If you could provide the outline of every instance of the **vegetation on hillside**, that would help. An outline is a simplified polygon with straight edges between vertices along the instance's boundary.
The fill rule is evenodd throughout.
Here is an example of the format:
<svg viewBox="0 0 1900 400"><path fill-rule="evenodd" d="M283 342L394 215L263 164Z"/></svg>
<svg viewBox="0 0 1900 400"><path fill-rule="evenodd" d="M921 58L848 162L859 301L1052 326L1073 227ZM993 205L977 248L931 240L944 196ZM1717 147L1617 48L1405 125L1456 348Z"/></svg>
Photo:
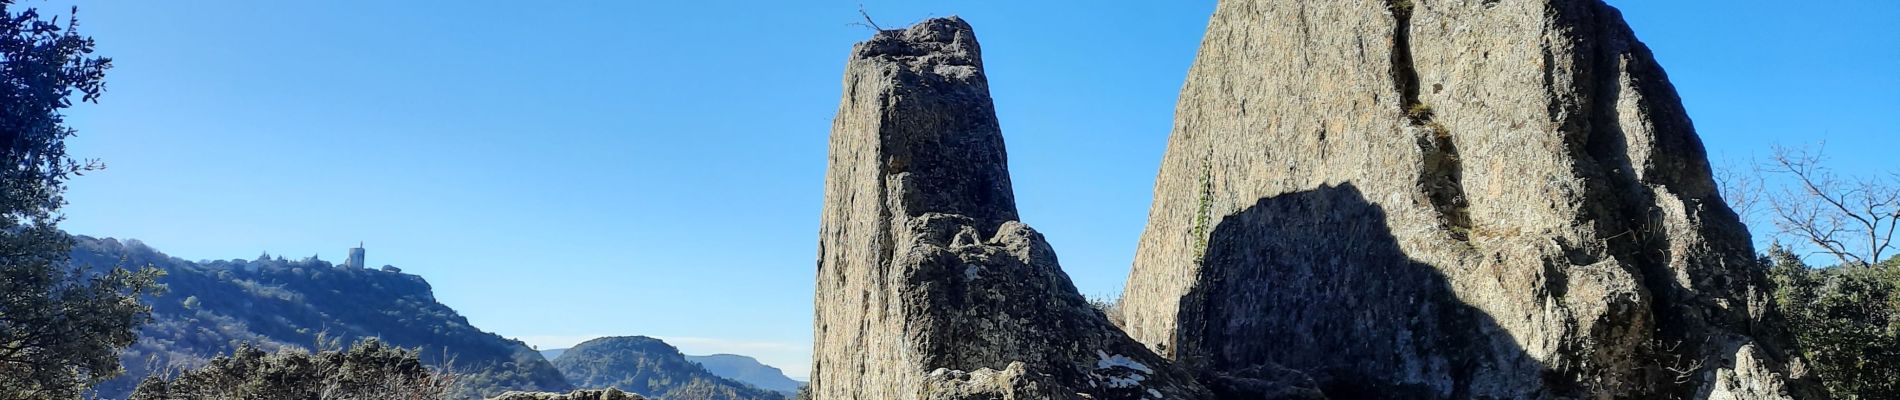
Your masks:
<svg viewBox="0 0 1900 400"><path fill-rule="evenodd" d="M389 271L336 266L312 256L298 261L264 255L252 260L230 260L195 263L170 257L138 242L80 237L73 253L74 260L123 260L154 266L167 274L160 280L171 288L166 294L148 297L155 319L141 330L138 342L123 353L129 375L98 387L100 395L123 398L141 378L160 370L202 367L212 356L231 353L244 344L268 351L330 346L374 337L396 346L417 348L424 363L458 373L458 389L464 397L495 395L505 390L562 391L572 388L555 368L523 343L478 330L452 308L437 302L428 283L418 276Z"/></svg>
<svg viewBox="0 0 1900 400"><path fill-rule="evenodd" d="M553 363L577 386L587 388L615 388L656 398L672 400L783 400L782 394L717 376L688 360L674 347L654 338L635 336L601 338L582 343L568 350Z"/></svg>
<svg viewBox="0 0 1900 400"><path fill-rule="evenodd" d="M685 359L700 365L713 374L739 382L788 395L793 394L803 383L787 376L778 368L764 364L749 356L729 354L714 354L701 356L688 355Z"/></svg>
<svg viewBox="0 0 1900 400"><path fill-rule="evenodd" d="M232 354L212 359L203 367L168 377L153 376L145 379L130 396L130 400L308 399L317 400L440 400L452 398L453 377L435 372L423 364L416 351L391 347L373 338L358 343L345 350L325 350L313 354L299 350L289 350L271 353L249 345L239 346Z"/></svg>
<svg viewBox="0 0 1900 400"><path fill-rule="evenodd" d="M1774 237L1792 240L1793 246L1771 245L1761 262L1772 282L1774 304L1786 321L1806 370L1817 375L1835 399L1900 399L1900 257L1890 257L1900 230L1900 170L1883 175L1841 176L1830 170L1820 149L1775 147L1771 158L1749 174L1729 173L1722 181L1725 199L1743 216L1753 215L1757 205L1765 204L1769 223L1754 228L1773 227ZM1830 259L1838 264L1816 268L1803 259Z"/></svg>
<svg viewBox="0 0 1900 400"><path fill-rule="evenodd" d="M1835 266L1813 269L1787 249L1778 245L1771 248L1765 262L1770 268L1770 275L1775 284L1774 301L1788 321L1797 344L1810 366L1837 399L1900 399L1900 256L1872 266Z"/></svg>
<svg viewBox="0 0 1900 400"><path fill-rule="evenodd" d="M1091 296L1087 298L1089 305L1096 311L1100 313L1112 324L1118 328L1126 329L1125 319L1121 312L1119 293L1114 295L1096 296Z"/></svg>

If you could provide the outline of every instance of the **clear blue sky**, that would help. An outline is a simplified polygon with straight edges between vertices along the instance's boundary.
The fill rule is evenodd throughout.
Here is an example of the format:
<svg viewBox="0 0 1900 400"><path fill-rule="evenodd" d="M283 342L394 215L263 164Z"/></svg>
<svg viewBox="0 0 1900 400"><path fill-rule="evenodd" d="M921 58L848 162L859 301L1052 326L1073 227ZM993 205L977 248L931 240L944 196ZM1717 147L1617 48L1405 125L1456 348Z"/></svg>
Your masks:
<svg viewBox="0 0 1900 400"><path fill-rule="evenodd" d="M71 112L74 154L105 159L111 169L73 181L66 228L74 233L138 239L186 260L252 258L262 252L340 260L349 246L365 241L371 265L394 264L433 282L437 296L483 328L549 348L592 336L638 334L668 337L692 352L732 351L753 354L798 376L807 370L815 248L828 128L839 98L842 65L851 44L866 37L854 1L401 2L81 1L82 27L116 63L103 101ZM986 57L1023 216L1050 238L1080 289L1090 295L1118 294L1143 224L1176 97L1214 3L1200 2L867 2L866 7L887 28L935 15L961 14L976 26ZM1895 167L1900 83L1900 1L1614 1L1666 66L1717 161L1763 155L1770 144L1826 141L1839 166L1848 173ZM26 3L58 9L68 2Z"/></svg>

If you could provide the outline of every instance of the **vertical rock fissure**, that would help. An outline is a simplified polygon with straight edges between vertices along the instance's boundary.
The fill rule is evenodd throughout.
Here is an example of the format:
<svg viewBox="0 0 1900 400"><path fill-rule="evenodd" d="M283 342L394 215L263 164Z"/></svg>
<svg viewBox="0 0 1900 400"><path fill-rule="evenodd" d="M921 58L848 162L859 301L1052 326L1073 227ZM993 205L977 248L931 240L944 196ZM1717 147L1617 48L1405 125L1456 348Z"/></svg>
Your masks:
<svg viewBox="0 0 1900 400"><path fill-rule="evenodd" d="M1661 227L1662 211L1656 207L1658 198L1638 173L1636 161L1631 159L1631 144L1622 124L1618 102L1624 97L1622 49L1603 45L1600 39L1586 41L1592 60L1582 72L1595 87L1579 89L1579 97L1589 96L1579 105L1587 108L1581 112L1585 151L1600 171L1605 220L1618 222L1605 224L1610 230L1597 233L1604 236L1605 251L1609 256L1629 265L1650 296L1651 336L1641 349L1646 366L1640 378L1652 393L1666 394L1675 398L1692 398L1700 388L1691 382L1702 381L1715 371L1704 366L1709 340L1691 337L1688 333L1709 331L1698 320L1700 313L1691 311L1694 304L1685 302L1683 290L1675 280L1676 274L1670 266L1671 250L1666 228ZM1592 20L1587 26L1598 26L1607 22L1594 20L1600 15L1593 12L1581 16ZM1595 31L1582 31L1579 36L1596 38L1607 33Z"/></svg>
<svg viewBox="0 0 1900 400"><path fill-rule="evenodd" d="M1423 123L1425 118L1419 118L1414 111L1423 106L1419 99L1419 79L1413 64L1410 41L1411 37L1410 32L1411 20L1415 6L1414 0L1387 0L1388 8L1394 18L1393 48L1391 52L1391 73L1397 90L1401 96L1400 112L1412 117L1412 123L1417 124Z"/></svg>
<svg viewBox="0 0 1900 400"><path fill-rule="evenodd" d="M1457 147L1447 129L1438 123L1427 120L1425 128L1430 131L1419 139L1425 165L1419 178L1420 187L1426 192L1427 198L1439 215L1441 224L1455 240L1470 241L1473 226L1469 213L1469 207L1462 181L1462 161Z"/></svg>
<svg viewBox="0 0 1900 400"><path fill-rule="evenodd" d="M1194 255L1194 262L1198 264L1202 263L1208 244L1208 230L1211 217L1211 211L1213 190L1211 160L1203 160L1202 174L1200 180L1200 194L1197 208L1194 216L1195 220L1192 234L1195 240Z"/></svg>
<svg viewBox="0 0 1900 400"><path fill-rule="evenodd" d="M1415 0L1387 0L1388 8L1394 18L1393 47L1391 51L1392 68L1391 73L1395 87L1401 97L1400 112L1407 117L1410 128L1424 129L1426 134L1419 138L1419 146L1423 151L1424 172L1419 176L1419 185L1425 192L1427 199L1439 215L1441 224L1455 240L1466 241L1470 239L1472 227L1462 180L1462 161L1449 129L1434 120L1436 112L1420 99L1420 78L1415 66L1411 45L1411 22L1417 7Z"/></svg>

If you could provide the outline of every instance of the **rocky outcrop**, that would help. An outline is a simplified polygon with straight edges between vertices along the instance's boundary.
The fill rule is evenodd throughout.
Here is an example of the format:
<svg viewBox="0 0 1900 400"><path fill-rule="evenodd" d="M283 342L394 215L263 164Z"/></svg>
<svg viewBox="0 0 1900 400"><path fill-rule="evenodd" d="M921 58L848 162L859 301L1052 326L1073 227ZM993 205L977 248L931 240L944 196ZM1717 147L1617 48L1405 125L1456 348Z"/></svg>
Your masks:
<svg viewBox="0 0 1900 400"><path fill-rule="evenodd" d="M908 29L883 31L855 47L846 68L843 100L832 131L819 247L812 393L816 399L1190 399L1210 396L1192 377L1123 334L1079 295L1041 235L1018 221L1002 138L989 94L978 45L968 23L953 17L925 21Z"/></svg>
<svg viewBox="0 0 1900 400"><path fill-rule="evenodd" d="M1261 371L1294 371L1286 381L1305 377L1331 398L1648 398L1759 399L1814 397L1808 378L1795 374L1754 264L1748 232L1718 196L1701 143L1665 74L1614 9L1597 0L1398 0L1374 1L1224 0L1218 5L1178 104L1175 127L1158 177L1150 217L1121 306L1130 334L1159 353L1220 382L1246 382Z"/></svg>

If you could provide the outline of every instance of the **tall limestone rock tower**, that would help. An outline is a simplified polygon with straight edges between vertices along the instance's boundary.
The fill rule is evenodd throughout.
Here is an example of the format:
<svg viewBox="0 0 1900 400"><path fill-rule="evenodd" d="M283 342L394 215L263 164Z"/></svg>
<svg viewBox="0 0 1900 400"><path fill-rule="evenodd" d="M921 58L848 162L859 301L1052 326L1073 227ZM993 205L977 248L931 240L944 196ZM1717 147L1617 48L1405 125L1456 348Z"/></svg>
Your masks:
<svg viewBox="0 0 1900 400"><path fill-rule="evenodd" d="M978 45L969 24L955 17L927 20L908 29L883 31L855 46L846 68L843 99L832 130L819 248L812 394L820 400L997 399L1158 399L1192 399L1210 396L1193 378L1110 325L1105 316L1091 308L1060 269L1052 249L1038 233L1018 221L1002 137L989 94Z"/></svg>
<svg viewBox="0 0 1900 400"><path fill-rule="evenodd" d="M1130 335L1188 368L1214 374L1277 365L1306 373L1332 398L1618 398L1761 399L1810 397L1812 388L1789 357L1753 263L1749 233L1718 195L1702 145L1664 72L1614 9L1598 0L1222 0L1212 19L1176 109L1176 122L1155 187L1155 198L1122 304Z"/></svg>

